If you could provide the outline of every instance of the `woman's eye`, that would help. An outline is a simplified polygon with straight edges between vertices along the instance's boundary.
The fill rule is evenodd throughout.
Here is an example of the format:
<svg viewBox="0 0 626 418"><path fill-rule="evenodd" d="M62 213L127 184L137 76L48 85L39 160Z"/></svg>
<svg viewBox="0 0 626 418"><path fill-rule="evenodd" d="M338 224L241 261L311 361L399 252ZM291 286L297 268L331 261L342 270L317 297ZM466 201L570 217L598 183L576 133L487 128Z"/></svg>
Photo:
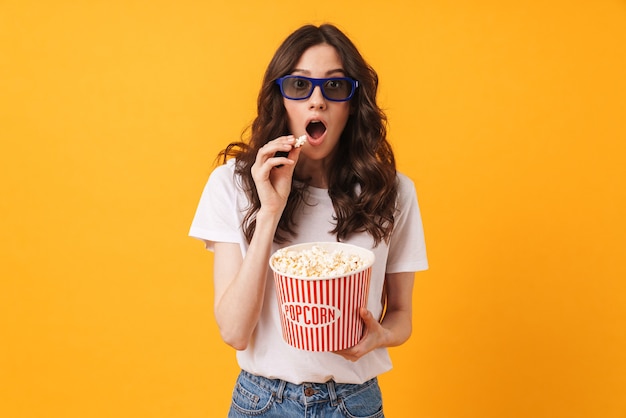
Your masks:
<svg viewBox="0 0 626 418"><path fill-rule="evenodd" d="M329 80L326 85L327 85L328 88L333 89L338 89L342 88L342 80Z"/></svg>
<svg viewBox="0 0 626 418"><path fill-rule="evenodd" d="M306 89L308 86L308 82L305 80L297 79L293 81L293 86L298 89Z"/></svg>

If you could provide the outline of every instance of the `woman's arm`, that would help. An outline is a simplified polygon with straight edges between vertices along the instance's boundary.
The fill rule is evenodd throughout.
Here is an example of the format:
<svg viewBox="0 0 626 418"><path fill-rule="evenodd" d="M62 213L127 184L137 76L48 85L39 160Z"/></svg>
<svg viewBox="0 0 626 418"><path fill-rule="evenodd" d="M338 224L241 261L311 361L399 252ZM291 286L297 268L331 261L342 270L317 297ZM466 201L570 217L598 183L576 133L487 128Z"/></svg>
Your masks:
<svg viewBox="0 0 626 418"><path fill-rule="evenodd" d="M266 222L257 217L257 226L245 258L242 255L239 244L233 243L214 243L214 284L215 292L214 307L216 320L223 340L237 350L242 350L246 348L260 315L264 298L269 257L275 230L275 223L270 220Z"/></svg>
<svg viewBox="0 0 626 418"><path fill-rule="evenodd" d="M262 309L266 285L268 262L276 229L290 192L293 172L300 150L293 147L294 139L291 135L271 141L259 150L256 161L251 170L262 206L256 216L256 228L244 258L238 243L214 243L214 279L215 297L214 302L215 316L223 340L237 350L245 349L256 326ZM277 151L290 151L288 157L273 157Z"/></svg>
<svg viewBox="0 0 626 418"><path fill-rule="evenodd" d="M361 308L361 315L365 323L365 333L360 342L355 346L336 353L351 361L356 361L374 349L382 347L391 347L401 345L410 337L412 330L412 299L414 276L413 272L386 274L387 298L387 311L381 323L365 308Z"/></svg>

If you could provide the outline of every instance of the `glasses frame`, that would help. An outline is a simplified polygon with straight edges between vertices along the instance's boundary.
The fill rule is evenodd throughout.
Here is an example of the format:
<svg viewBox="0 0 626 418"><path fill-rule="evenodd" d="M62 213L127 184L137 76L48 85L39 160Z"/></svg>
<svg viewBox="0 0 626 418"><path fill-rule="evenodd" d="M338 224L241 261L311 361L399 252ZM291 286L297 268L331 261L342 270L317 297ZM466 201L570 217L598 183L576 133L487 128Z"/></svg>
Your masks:
<svg viewBox="0 0 626 418"><path fill-rule="evenodd" d="M305 100L311 97L316 86L319 86L322 94L325 99L335 102L342 102L350 100L354 95L359 85L358 81L348 77L313 78L297 75L287 75L275 80L276 84L278 84L283 97L290 100ZM308 94L304 97L293 97L286 94L283 88L283 81L294 78L307 80L312 84L311 88ZM327 96L324 90L324 83L332 80L340 80L349 82L352 88L350 93L346 99L335 99Z"/></svg>

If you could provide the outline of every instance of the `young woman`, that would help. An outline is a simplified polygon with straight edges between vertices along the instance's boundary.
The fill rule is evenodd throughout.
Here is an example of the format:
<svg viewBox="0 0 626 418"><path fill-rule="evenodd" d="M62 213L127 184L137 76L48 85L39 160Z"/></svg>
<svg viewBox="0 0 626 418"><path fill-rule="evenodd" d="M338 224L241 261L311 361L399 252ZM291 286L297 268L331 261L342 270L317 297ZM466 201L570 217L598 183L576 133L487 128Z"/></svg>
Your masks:
<svg viewBox="0 0 626 418"><path fill-rule="evenodd" d="M223 340L236 349L241 372L235 387L229 417L288 417L383 417L382 399L376 376L392 368L387 348L404 343L411 335L413 272L427 269L427 262L420 214L413 182L396 171L394 156L386 137L386 117L376 103L378 75L364 60L353 44L342 32L332 25L306 25L288 36L276 52L267 69L258 99L258 114L251 127L249 141L232 143L221 153L224 163L213 171L202 195L190 232L191 236L201 239L214 254L215 315ZM271 253L283 246L313 241L340 241L371 249L375 254L368 304L360 313L365 323L365 334L356 346L336 353L299 351L283 341L274 285L268 262ZM295 137L306 135L307 141L302 147L294 147Z"/></svg>

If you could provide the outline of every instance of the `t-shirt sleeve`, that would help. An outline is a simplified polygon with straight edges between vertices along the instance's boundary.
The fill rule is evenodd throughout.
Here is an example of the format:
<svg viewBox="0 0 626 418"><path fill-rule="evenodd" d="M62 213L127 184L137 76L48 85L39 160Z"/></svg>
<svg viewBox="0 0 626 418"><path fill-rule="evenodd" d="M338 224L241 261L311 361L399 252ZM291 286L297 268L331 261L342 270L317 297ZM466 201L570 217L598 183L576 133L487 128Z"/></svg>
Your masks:
<svg viewBox="0 0 626 418"><path fill-rule="evenodd" d="M189 231L189 236L205 241L207 249L213 251L213 242L225 242L240 243L241 229L237 206L237 187L234 176L234 172L231 164L226 164L218 167L212 172L204 188Z"/></svg>
<svg viewBox="0 0 626 418"><path fill-rule="evenodd" d="M398 212L396 213L394 229L390 241L386 272L389 273L412 272L420 271L428 269L428 264L424 237L424 233L420 210L418 203L415 187L412 181L406 176L399 174L398 203Z"/></svg>

